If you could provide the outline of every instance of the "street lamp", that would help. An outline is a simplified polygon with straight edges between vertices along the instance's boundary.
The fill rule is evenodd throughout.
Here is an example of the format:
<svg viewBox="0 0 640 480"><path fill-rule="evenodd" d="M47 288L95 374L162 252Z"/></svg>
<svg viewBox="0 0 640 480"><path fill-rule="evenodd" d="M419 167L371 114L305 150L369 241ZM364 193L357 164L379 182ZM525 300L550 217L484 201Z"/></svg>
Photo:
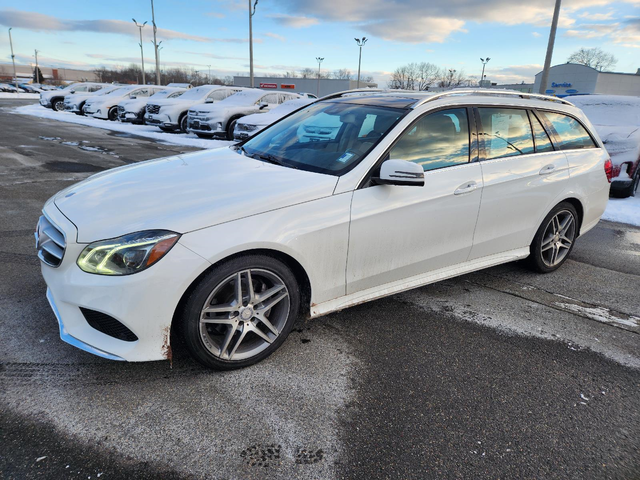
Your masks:
<svg viewBox="0 0 640 480"><path fill-rule="evenodd" d="M140 43L139 43L141 50L142 75L142 81L143 85L146 85L145 69L144 64L143 41L142 36L142 28L147 24L146 20L142 25L138 24L136 20L133 17L132 19L135 25L139 28L140 38Z"/></svg>
<svg viewBox="0 0 640 480"><path fill-rule="evenodd" d="M366 37L362 37L362 39L354 38L354 39L359 47L359 64L358 69L357 84L357 88L361 87L360 86L360 82L361 62L362 48L366 43L368 39Z"/></svg>
<svg viewBox="0 0 640 480"><path fill-rule="evenodd" d="M17 77L15 63L15 57L12 44L12 39L11 32L12 28L11 26L8 30L10 40L11 52L11 56L13 64L14 81L14 85L16 88L16 92L17 90Z"/></svg>
<svg viewBox="0 0 640 480"><path fill-rule="evenodd" d="M207 84L211 84L211 78L210 71L211 65L208 65L208 75Z"/></svg>
<svg viewBox="0 0 640 480"><path fill-rule="evenodd" d="M316 61L318 62L318 66L317 85L317 96L319 97L320 76L321 71L320 70L322 61L324 60L324 57L316 57Z"/></svg>
<svg viewBox="0 0 640 480"><path fill-rule="evenodd" d="M36 49L34 50L35 54L35 63L36 83L39 84L40 84L39 70L38 63L38 52L40 52Z"/></svg>
<svg viewBox="0 0 640 480"><path fill-rule="evenodd" d="M490 58L488 56L486 59L480 58L481 61L483 65L481 77L479 85L481 88L483 84L482 83L484 79L484 73L486 64L490 61Z"/></svg>
<svg viewBox="0 0 640 480"><path fill-rule="evenodd" d="M253 9L251 5L252 0L248 0L249 10L249 33L250 55L250 87L254 88L254 76L253 61L252 26L252 18L255 13L256 7L258 3L258 0L254 0Z"/></svg>
<svg viewBox="0 0 640 480"><path fill-rule="evenodd" d="M543 68L539 90L539 93L544 94L547 88L549 73L555 40L561 2L561 0L556 0L554 10L548 43L544 66Z"/></svg>
<svg viewBox="0 0 640 480"><path fill-rule="evenodd" d="M156 84L161 86L159 54L157 38L156 35L157 31L157 27L155 21L153 0L151 0L152 16L153 34L154 38L153 42L155 51L156 69Z"/></svg>

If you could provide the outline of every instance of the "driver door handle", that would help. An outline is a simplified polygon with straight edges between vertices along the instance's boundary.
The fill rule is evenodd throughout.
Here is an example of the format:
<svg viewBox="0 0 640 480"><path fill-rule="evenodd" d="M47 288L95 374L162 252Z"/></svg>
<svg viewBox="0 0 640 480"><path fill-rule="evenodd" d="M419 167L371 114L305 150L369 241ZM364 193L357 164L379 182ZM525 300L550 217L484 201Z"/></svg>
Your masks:
<svg viewBox="0 0 640 480"><path fill-rule="evenodd" d="M550 164L545 166L539 171L540 176L541 175L544 175L549 174L554 172L556 167L552 164Z"/></svg>
<svg viewBox="0 0 640 480"><path fill-rule="evenodd" d="M460 186L454 191L454 195L459 195L469 193L477 189L478 185L475 181L470 181L466 182Z"/></svg>

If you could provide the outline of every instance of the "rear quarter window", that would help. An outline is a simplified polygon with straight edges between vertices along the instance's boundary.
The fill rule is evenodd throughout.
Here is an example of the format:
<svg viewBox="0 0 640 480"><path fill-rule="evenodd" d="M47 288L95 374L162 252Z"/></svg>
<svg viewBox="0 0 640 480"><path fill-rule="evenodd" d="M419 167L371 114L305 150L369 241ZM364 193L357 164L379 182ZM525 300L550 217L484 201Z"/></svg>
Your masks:
<svg viewBox="0 0 640 480"><path fill-rule="evenodd" d="M548 121L551 125L556 135L560 140L560 144L557 145L558 149L563 150L593 148L597 147L590 135L587 131L578 121L571 117L563 114L551 112L540 112Z"/></svg>

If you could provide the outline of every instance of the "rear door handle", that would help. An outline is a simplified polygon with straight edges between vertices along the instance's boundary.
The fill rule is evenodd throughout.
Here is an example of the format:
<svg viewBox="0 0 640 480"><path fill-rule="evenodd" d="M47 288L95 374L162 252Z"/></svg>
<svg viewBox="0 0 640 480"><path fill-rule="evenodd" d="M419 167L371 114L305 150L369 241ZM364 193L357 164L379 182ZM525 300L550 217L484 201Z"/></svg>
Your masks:
<svg viewBox="0 0 640 480"><path fill-rule="evenodd" d="M457 195L469 193L477 189L478 185L475 181L469 181L460 186L454 191L454 195Z"/></svg>
<svg viewBox="0 0 640 480"><path fill-rule="evenodd" d="M540 176L541 175L544 175L549 174L554 172L556 167L552 164L550 164L545 166L539 171Z"/></svg>

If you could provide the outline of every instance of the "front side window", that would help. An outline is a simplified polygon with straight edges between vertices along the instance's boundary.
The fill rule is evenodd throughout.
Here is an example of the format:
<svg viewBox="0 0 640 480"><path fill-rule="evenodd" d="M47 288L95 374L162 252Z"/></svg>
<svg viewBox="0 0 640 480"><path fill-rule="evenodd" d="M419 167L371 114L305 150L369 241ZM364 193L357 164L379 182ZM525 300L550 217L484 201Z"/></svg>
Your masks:
<svg viewBox="0 0 640 480"><path fill-rule="evenodd" d="M389 158L409 161L420 164L425 171L461 164L468 163L470 158L470 144L467 108L457 108L435 112L423 117L407 129L389 152Z"/></svg>
<svg viewBox="0 0 640 480"><path fill-rule="evenodd" d="M596 148L596 146L588 133L582 125L576 120L566 115L549 112L540 112L551 124L556 133L560 139L560 145L558 146L560 150L580 149L589 148Z"/></svg>
<svg viewBox="0 0 640 480"><path fill-rule="evenodd" d="M215 102L223 100L229 96L229 91L225 89L217 89L210 93L207 98L212 99L214 103Z"/></svg>
<svg viewBox="0 0 640 480"><path fill-rule="evenodd" d="M481 136L484 140L485 160L504 157L534 153L534 147L532 133L527 113L525 110L505 108L479 108L482 130Z"/></svg>
<svg viewBox="0 0 640 480"><path fill-rule="evenodd" d="M257 104L265 104L265 103L270 105L273 104L279 104L279 95L277 94L268 94L270 95L266 95L259 100Z"/></svg>
<svg viewBox="0 0 640 480"><path fill-rule="evenodd" d="M307 106L259 133L244 144L242 150L248 156L305 170L336 175L340 175L357 165L383 136L406 114L407 110L377 106L326 101Z"/></svg>

